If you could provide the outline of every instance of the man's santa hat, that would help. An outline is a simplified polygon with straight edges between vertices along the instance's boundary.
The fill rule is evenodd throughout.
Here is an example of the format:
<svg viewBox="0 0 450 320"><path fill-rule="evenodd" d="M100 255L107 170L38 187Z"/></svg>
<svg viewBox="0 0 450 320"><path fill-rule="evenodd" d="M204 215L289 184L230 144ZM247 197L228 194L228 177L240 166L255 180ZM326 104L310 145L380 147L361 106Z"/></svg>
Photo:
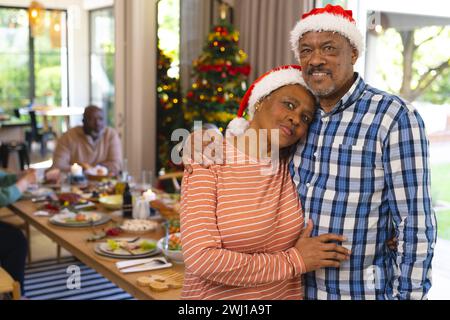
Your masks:
<svg viewBox="0 0 450 320"><path fill-rule="evenodd" d="M256 109L257 103L261 101L273 92L282 87L288 85L294 85L296 84L301 85L307 88L302 76L302 71L301 66L295 65L287 65L285 66L278 67L268 72L256 80L250 87L243 98L236 118L229 123L227 130L227 135L236 136L242 135L249 128L249 122L243 117L246 110L250 120L253 119Z"/></svg>
<svg viewBox="0 0 450 320"><path fill-rule="evenodd" d="M364 39L362 34L357 27L351 10L345 10L340 6L327 5L325 8L317 8L308 13L304 14L291 33L291 45L296 57L298 61L300 61L299 42L303 35L309 32L336 32L347 38L350 42L357 50L360 56L364 50Z"/></svg>

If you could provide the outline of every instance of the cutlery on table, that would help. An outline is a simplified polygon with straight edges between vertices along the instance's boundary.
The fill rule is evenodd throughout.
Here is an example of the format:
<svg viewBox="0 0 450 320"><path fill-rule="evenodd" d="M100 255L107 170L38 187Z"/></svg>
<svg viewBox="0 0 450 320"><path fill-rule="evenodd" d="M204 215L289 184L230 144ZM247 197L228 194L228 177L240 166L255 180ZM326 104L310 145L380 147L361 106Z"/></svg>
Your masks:
<svg viewBox="0 0 450 320"><path fill-rule="evenodd" d="M165 268L169 268L173 266L172 263L167 262L166 258L160 257L156 257L158 258L143 259L132 261L125 261L116 263L117 268L119 269L121 273L129 273L147 271L156 270Z"/></svg>

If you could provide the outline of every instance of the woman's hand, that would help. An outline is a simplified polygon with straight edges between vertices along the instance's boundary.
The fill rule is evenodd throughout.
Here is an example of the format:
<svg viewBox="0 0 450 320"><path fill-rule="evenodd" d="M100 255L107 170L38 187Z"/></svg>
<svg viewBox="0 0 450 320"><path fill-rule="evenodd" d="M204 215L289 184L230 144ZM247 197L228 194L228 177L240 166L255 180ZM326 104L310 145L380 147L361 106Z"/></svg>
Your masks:
<svg viewBox="0 0 450 320"><path fill-rule="evenodd" d="M46 181L55 183L59 181L61 173L61 170L56 168L48 170L45 174L45 179Z"/></svg>
<svg viewBox="0 0 450 320"><path fill-rule="evenodd" d="M37 174L35 170L34 169L30 169L26 171L25 171L22 176L17 182L16 185L17 187L20 191L22 193L26 191L30 185L38 183L37 182Z"/></svg>
<svg viewBox="0 0 450 320"><path fill-rule="evenodd" d="M311 235L313 228L313 222L310 220L307 227L303 231L295 246L295 247L299 252L304 262L306 268L306 272L310 272L318 269L330 267L339 268L342 261L346 261L350 259L351 252L347 249L334 243L329 243L332 241L342 242L346 240L344 236L333 234L327 234L312 238Z"/></svg>
<svg viewBox="0 0 450 320"><path fill-rule="evenodd" d="M222 160L221 158L217 158L214 151L216 147L222 147L222 140L217 138L219 134L213 130L198 130L190 134L183 148L183 164L190 175L193 171L191 163L195 162L200 164L206 169Z"/></svg>
<svg viewBox="0 0 450 320"><path fill-rule="evenodd" d="M83 169L84 171L89 170L93 168L94 167L87 163L81 163L79 164Z"/></svg>
<svg viewBox="0 0 450 320"><path fill-rule="evenodd" d="M399 242L397 238L396 238L394 234L393 238L389 239L386 243L390 250L396 252L398 250L398 246Z"/></svg>

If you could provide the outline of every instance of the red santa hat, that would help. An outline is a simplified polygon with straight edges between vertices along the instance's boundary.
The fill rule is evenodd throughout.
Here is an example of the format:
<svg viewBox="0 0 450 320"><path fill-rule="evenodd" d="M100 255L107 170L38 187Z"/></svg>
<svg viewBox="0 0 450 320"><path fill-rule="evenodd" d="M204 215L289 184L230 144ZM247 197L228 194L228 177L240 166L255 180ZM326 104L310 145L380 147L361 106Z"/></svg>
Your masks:
<svg viewBox="0 0 450 320"><path fill-rule="evenodd" d="M327 5L325 8L317 8L308 13L304 14L291 33L291 43L292 49L295 53L297 60L300 61L299 42L303 35L309 32L324 32L328 31L332 32L336 32L347 38L350 42L358 51L359 55L364 51L364 39L362 34L357 27L351 10L345 10L340 6Z"/></svg>
<svg viewBox="0 0 450 320"><path fill-rule="evenodd" d="M243 98L236 118L230 122L227 128L227 135L238 136L243 134L249 128L249 123L243 116L246 110L249 117L249 121L253 119L256 109L256 104L276 90L284 86L289 85L298 84L308 88L303 79L301 66L295 65L287 65L285 66L278 67L268 72L256 80L250 87Z"/></svg>

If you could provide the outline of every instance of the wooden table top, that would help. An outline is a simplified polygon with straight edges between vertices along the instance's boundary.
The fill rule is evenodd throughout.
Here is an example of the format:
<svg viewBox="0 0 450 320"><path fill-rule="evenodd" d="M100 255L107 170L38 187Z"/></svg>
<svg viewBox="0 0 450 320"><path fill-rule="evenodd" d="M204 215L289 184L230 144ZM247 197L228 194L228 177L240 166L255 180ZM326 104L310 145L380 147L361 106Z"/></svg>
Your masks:
<svg viewBox="0 0 450 320"><path fill-rule="evenodd" d="M56 226L50 223L48 217L37 217L32 214L38 210L36 205L30 201L20 201L9 207L17 214L41 232L49 237L76 257L85 264L98 272L137 299L146 300L178 300L181 293L181 289L171 290L161 293L152 291L148 288L137 286L137 279L140 277L155 274L169 270L184 274L184 266L175 264L171 269L166 269L128 274L121 274L114 263L121 260L107 258L97 255L94 251L95 244L85 241L93 232L92 228L66 228ZM157 240L164 236L164 232L161 226L157 231L140 235L138 236ZM113 220L108 224L93 228L97 231L110 227L121 218L113 217ZM137 235L121 234L120 237L133 237Z"/></svg>

